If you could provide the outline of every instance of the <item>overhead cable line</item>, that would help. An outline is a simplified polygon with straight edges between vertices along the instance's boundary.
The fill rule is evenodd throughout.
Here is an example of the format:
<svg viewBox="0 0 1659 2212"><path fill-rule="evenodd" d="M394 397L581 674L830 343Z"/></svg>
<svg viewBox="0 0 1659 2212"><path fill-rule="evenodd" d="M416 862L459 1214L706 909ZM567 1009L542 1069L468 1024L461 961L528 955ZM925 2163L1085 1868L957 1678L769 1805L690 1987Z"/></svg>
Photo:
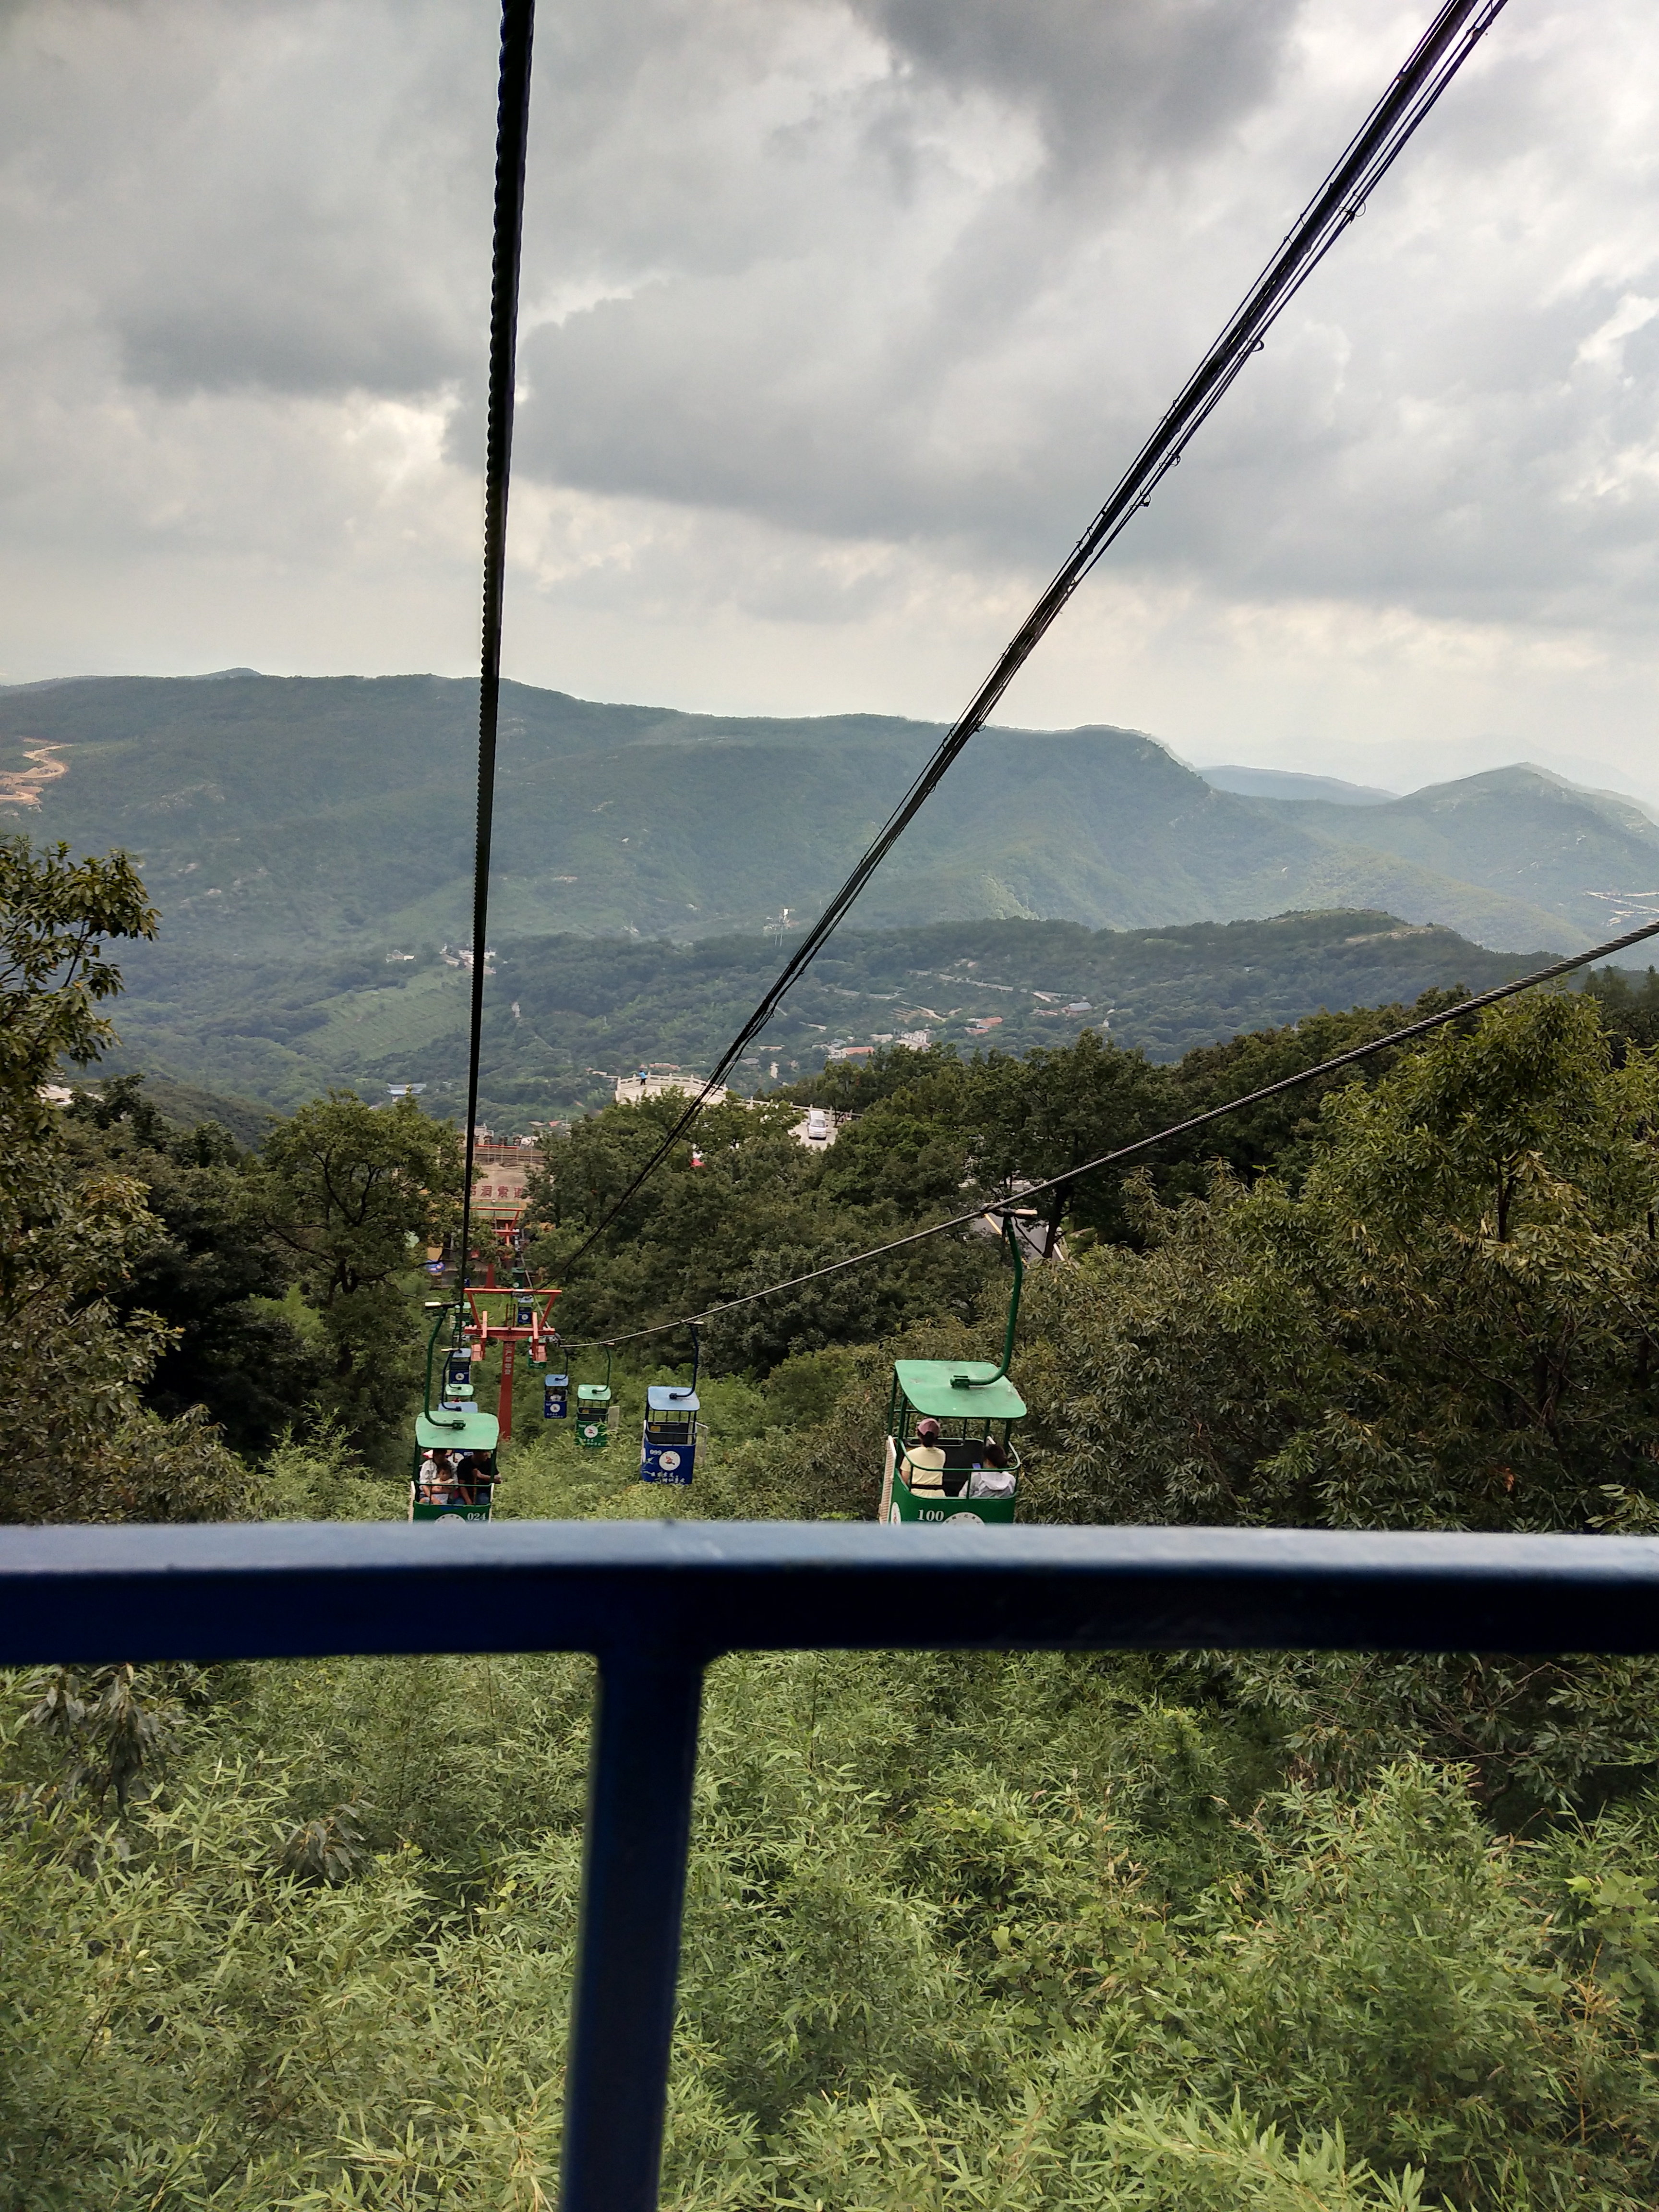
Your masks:
<svg viewBox="0 0 1659 2212"><path fill-rule="evenodd" d="M690 1127L710 1095L769 1022L786 994L813 960L929 796L999 703L1012 681L1084 580L1172 468L1285 307L1349 226L1505 3L1505 0L1445 0L1420 41L1318 189L1278 252L1158 423L980 688L718 1062L702 1088L571 1261L580 1259L616 1219Z"/></svg>
<svg viewBox="0 0 1659 2212"><path fill-rule="evenodd" d="M471 1208L474 1178L501 672L504 570L516 368L516 337L535 0L505 0L502 7L495 182L485 482L482 646L466 1116L459 1282L464 1291L469 1271Z"/></svg>
<svg viewBox="0 0 1659 2212"><path fill-rule="evenodd" d="M1467 999L1339 1054L1110 1151L1073 1169L1024 1187L1017 1194L1021 1203L1061 1188L1106 1167L1116 1165L1231 1115L1399 1046L1482 1009L1659 935L1659 921L1619 938ZM614 1347L712 1321L726 1314L821 1279L853 1269L1005 1210L1002 1202L994 1201L757 1291L725 1300L698 1313L612 1338L593 1340Z"/></svg>

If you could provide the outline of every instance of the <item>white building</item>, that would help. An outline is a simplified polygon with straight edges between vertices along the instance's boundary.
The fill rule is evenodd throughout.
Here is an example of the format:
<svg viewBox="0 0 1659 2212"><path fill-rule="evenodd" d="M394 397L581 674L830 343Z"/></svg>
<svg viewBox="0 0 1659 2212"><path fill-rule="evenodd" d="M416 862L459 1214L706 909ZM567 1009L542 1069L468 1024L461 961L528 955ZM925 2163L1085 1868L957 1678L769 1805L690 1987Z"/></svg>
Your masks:
<svg viewBox="0 0 1659 2212"><path fill-rule="evenodd" d="M636 1076L619 1078L615 1085L615 1103L632 1103L673 1093L689 1097L696 1095L702 1088L701 1079L675 1068L656 1073L641 1069ZM724 1103L728 1097L726 1086L716 1086L703 1103L711 1107Z"/></svg>

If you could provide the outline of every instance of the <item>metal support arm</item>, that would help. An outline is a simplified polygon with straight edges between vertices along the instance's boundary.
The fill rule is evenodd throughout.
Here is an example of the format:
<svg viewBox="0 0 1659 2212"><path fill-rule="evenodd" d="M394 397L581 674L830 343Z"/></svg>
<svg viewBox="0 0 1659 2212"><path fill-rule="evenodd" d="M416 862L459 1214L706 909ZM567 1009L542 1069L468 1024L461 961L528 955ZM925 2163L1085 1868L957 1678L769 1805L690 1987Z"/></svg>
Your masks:
<svg viewBox="0 0 1659 2212"><path fill-rule="evenodd" d="M702 1686L702 1664L684 1654L646 1652L608 1656L600 1666L585 1838L581 1917L568 2070L561 2200L562 2212L654 2212L678 1966L682 1911Z"/></svg>

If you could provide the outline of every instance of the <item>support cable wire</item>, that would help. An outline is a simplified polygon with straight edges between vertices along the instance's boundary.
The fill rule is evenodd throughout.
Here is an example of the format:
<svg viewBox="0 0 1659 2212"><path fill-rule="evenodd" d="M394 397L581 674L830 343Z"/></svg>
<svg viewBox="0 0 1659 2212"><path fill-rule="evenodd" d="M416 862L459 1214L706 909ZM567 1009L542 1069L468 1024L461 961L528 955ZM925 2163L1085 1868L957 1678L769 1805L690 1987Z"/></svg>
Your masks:
<svg viewBox="0 0 1659 2212"><path fill-rule="evenodd" d="M568 1265L581 1258L629 1204L691 1126L709 1096L766 1025L950 768L995 708L1012 681L1085 577L1172 468L1279 317L1347 228L1363 213L1367 199L1503 8L1506 0L1444 0L1428 30L1314 196L1279 251L1155 428L981 687L720 1059L703 1087Z"/></svg>
<svg viewBox="0 0 1659 2212"><path fill-rule="evenodd" d="M516 369L516 344L534 9L534 0L503 0L498 97L489 337L477 789L473 893L472 949L465 1162L458 1284L464 1298L469 1273L471 1199L474 1178L501 672L504 571Z"/></svg>
<svg viewBox="0 0 1659 2212"><path fill-rule="evenodd" d="M1319 1063L1115 1149L1079 1166L1022 1188L1017 1195L1021 1205L1044 1194L1062 1189L1088 1175L1139 1156L1164 1143L1371 1057L1659 934L1659 921L1629 933L1486 991ZM992 1200L951 1218L750 1293L726 1299L698 1313L609 1339L572 1342L571 1350L596 1343L610 1348L708 1322L721 1316L823 1278L854 1268L1009 1209L1014 1201Z"/></svg>

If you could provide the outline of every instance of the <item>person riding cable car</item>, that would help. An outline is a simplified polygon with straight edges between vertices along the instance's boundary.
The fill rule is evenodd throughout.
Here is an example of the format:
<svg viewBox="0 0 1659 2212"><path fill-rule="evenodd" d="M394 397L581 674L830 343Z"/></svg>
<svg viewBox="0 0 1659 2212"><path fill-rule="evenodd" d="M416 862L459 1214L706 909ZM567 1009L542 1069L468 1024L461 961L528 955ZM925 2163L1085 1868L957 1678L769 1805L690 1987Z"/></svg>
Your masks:
<svg viewBox="0 0 1659 2212"><path fill-rule="evenodd" d="M414 1455L408 1510L409 1521L489 1522L499 1476L496 1461L500 1431L497 1418L477 1410L471 1378L472 1354L470 1347L456 1344L447 1352L437 1405L433 1403L433 1370L439 1336L456 1309L440 1303L428 1346L422 1409L415 1422Z"/></svg>
<svg viewBox="0 0 1659 2212"><path fill-rule="evenodd" d="M958 1517L1001 1526L1015 1520L1020 1462L1012 1440L1012 1426L1026 1417L1026 1405L1006 1376L1013 1346L1023 1273L1020 1245L1011 1216L1003 1213L1003 1235L1013 1257L1014 1279L1000 1365L986 1361L900 1360L894 1365L878 1518L884 1523L941 1523Z"/></svg>

